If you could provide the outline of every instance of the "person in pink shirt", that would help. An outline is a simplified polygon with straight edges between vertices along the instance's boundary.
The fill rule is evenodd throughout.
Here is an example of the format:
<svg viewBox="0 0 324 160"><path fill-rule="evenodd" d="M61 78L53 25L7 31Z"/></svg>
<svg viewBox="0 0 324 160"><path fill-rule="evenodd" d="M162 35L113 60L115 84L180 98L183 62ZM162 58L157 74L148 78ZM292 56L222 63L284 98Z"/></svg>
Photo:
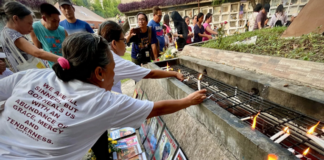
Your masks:
<svg viewBox="0 0 324 160"><path fill-rule="evenodd" d="M212 21L212 15L211 13L207 13L206 17L205 18L204 24L203 24L205 31L206 34L209 35L217 35L218 33L212 30L210 24ZM206 37L203 37L202 41L206 41L210 39Z"/></svg>
<svg viewBox="0 0 324 160"><path fill-rule="evenodd" d="M170 21L169 16L168 14L165 14L163 18L163 24L166 28L166 33L168 33L172 32L172 31L169 24Z"/></svg>

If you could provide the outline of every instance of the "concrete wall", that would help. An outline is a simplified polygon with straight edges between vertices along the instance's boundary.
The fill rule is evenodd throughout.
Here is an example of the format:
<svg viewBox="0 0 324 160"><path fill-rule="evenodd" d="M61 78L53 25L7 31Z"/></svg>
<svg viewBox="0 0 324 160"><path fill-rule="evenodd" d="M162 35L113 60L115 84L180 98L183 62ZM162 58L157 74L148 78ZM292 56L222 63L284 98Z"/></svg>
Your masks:
<svg viewBox="0 0 324 160"><path fill-rule="evenodd" d="M166 115L162 117L167 126L186 154L189 159L198 160L266 160L268 154L273 153L277 155L280 160L286 160L295 159L297 158L278 144L274 144L269 138L257 131L252 131L250 127L245 124L233 115L229 113L210 100L196 106L192 106L188 108L172 114ZM148 96L149 100L156 101L170 99L180 99L185 97L194 91L179 81L173 78L167 78L169 79L147 80L142 80L135 86L142 89ZM145 67L152 69L160 69L154 64L150 64Z"/></svg>

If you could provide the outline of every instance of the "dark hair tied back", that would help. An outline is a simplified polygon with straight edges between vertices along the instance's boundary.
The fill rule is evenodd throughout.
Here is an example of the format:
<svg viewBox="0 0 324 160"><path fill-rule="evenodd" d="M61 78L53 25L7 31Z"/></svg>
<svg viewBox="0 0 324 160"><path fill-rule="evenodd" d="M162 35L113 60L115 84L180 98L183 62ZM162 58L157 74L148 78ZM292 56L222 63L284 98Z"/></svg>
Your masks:
<svg viewBox="0 0 324 160"><path fill-rule="evenodd" d="M97 67L105 68L106 65L110 63L110 60L108 54L112 54L111 53L108 47L108 42L103 38L94 34L88 33L76 33L68 36L63 42L62 47L62 51L64 58L68 60L70 65L70 69L65 70L57 63L53 65L53 69L55 72L58 78L66 82L76 79L78 80L85 81L91 77Z"/></svg>
<svg viewBox="0 0 324 160"><path fill-rule="evenodd" d="M6 16L6 20L8 21L13 18L14 14L15 15L20 19L24 19L23 18L29 15L31 15L32 12L26 7L22 4L18 2L12 1L13 2L9 2L5 3L4 8L4 13Z"/></svg>

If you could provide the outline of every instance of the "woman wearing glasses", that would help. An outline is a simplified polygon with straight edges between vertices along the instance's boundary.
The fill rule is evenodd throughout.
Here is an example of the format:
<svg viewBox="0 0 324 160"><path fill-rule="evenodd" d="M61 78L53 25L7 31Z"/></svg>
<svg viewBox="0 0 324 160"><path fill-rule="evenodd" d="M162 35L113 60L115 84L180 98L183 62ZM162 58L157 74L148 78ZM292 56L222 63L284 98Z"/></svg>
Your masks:
<svg viewBox="0 0 324 160"><path fill-rule="evenodd" d="M97 33L107 40L115 62L115 66L114 73L115 71L114 82L114 86L112 87L112 91L122 93L121 88L121 80L128 78L132 79L136 81L140 81L141 79L158 78L174 77L182 81L184 76L180 73L172 71L152 70L141 67L137 65L132 62L125 60L119 56L124 56L126 49L126 39L124 38L124 34L122 29L120 25L113 21L106 21L101 24ZM100 157L107 157L108 144L106 131L102 136L96 143L92 148L97 158Z"/></svg>
<svg viewBox="0 0 324 160"><path fill-rule="evenodd" d="M156 35L153 29L147 26L148 24L148 19L145 13L139 12L137 15L138 28L133 28L131 29L126 41L127 41L128 45L129 43L133 43L132 45L132 49L131 53L132 61L133 62L138 65L145 64L151 62L151 60L156 60L158 59L157 46L158 43Z"/></svg>

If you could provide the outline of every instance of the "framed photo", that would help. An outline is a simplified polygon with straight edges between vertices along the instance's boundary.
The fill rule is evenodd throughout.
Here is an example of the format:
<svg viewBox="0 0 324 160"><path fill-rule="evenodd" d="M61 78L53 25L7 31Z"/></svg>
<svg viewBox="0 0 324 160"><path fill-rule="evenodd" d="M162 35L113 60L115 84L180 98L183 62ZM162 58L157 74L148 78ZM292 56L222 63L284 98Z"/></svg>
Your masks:
<svg viewBox="0 0 324 160"><path fill-rule="evenodd" d="M150 128L150 123L152 118L148 119L147 118L144 122L144 123L141 124L141 126L138 131L139 131L139 135L141 140L142 145L143 144L146 138Z"/></svg>
<svg viewBox="0 0 324 160"><path fill-rule="evenodd" d="M148 100L148 98L146 94L147 93L143 93L142 100Z"/></svg>
<svg viewBox="0 0 324 160"><path fill-rule="evenodd" d="M174 157L177 150L179 146L178 144L170 133L166 127L165 128L163 132L157 148L154 155L153 160L173 160Z"/></svg>
<svg viewBox="0 0 324 160"><path fill-rule="evenodd" d="M140 153L142 154L139 154L127 160L147 160L145 153Z"/></svg>
<svg viewBox="0 0 324 160"><path fill-rule="evenodd" d="M133 95L134 96L131 98L135 98L136 100L138 93L137 95L137 90L135 88Z"/></svg>
<svg viewBox="0 0 324 160"><path fill-rule="evenodd" d="M187 159L181 148L180 147L175 155L174 159L172 160L187 160Z"/></svg>
<svg viewBox="0 0 324 160"><path fill-rule="evenodd" d="M135 145L129 146L120 148L121 150L122 151L118 153L117 156L118 159L128 159L140 154L141 152L142 154L142 151L140 146L138 143Z"/></svg>
<svg viewBox="0 0 324 160"><path fill-rule="evenodd" d="M122 128L114 130L110 132L110 137L114 140L119 139L123 137L128 136L135 133L135 129L130 127L124 127L126 128Z"/></svg>
<svg viewBox="0 0 324 160"><path fill-rule="evenodd" d="M151 122L150 129L147 136L145 141L144 143L144 147L146 151L147 155L147 158L150 159L153 157L159 143L159 140L161 136L164 127L164 123L160 117L154 117Z"/></svg>
<svg viewBox="0 0 324 160"><path fill-rule="evenodd" d="M126 148L131 146L136 145L138 144L138 140L136 135L129 137L124 139L118 140L116 145L114 145L118 148Z"/></svg>
<svg viewBox="0 0 324 160"><path fill-rule="evenodd" d="M141 100L144 92L143 91L140 87L138 90L137 88L137 92L138 94L137 99Z"/></svg>

